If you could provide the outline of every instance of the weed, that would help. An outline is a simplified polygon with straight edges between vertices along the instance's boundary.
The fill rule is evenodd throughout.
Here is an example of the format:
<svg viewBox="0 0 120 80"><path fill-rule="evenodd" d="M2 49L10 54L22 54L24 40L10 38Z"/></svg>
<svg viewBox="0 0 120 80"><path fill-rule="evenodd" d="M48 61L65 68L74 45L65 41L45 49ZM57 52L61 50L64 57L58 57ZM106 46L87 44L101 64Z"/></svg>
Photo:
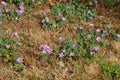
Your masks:
<svg viewBox="0 0 120 80"><path fill-rule="evenodd" d="M120 65L114 62L110 63L103 63L101 66L102 73L104 74L105 80L115 80L119 78L120 78Z"/></svg>
<svg viewBox="0 0 120 80"><path fill-rule="evenodd" d="M16 62L20 63L22 62L17 62L21 60L16 60L18 61L15 60L19 55L17 51L18 45L18 39L17 38L19 37L17 33L13 33L10 37L8 37L4 30L0 30L0 38L1 36L0 41L0 55L1 57L2 55L3 61L8 62L12 62L12 63L14 62L18 63ZM13 65L14 65L14 64L13 63Z"/></svg>
<svg viewBox="0 0 120 80"><path fill-rule="evenodd" d="M85 20L89 20L93 19L96 15L96 14L95 10L86 6L82 4L77 3L75 4L71 2L65 4L59 3L55 3L57 4L53 5L51 10L50 13L46 14L48 15L43 15L42 14L43 18L41 22L43 26L43 28L54 28L61 27L69 23L70 22L75 23L79 23L79 25L81 21ZM48 19L46 20L46 17L48 17ZM49 18L49 21L47 21L48 20Z"/></svg>

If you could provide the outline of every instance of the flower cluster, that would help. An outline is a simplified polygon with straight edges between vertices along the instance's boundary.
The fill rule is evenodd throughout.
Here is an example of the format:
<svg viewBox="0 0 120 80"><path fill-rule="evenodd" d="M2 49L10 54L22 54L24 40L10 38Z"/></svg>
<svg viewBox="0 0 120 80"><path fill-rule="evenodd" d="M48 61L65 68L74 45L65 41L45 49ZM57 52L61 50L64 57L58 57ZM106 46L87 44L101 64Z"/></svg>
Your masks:
<svg viewBox="0 0 120 80"><path fill-rule="evenodd" d="M4 6L7 6L7 3L4 1L3 1L0 3Z"/></svg>
<svg viewBox="0 0 120 80"><path fill-rule="evenodd" d="M64 41L64 37L59 37L59 41Z"/></svg>
<svg viewBox="0 0 120 80"><path fill-rule="evenodd" d="M19 36L17 32L14 32L11 36L10 38L18 38Z"/></svg>
<svg viewBox="0 0 120 80"><path fill-rule="evenodd" d="M19 7L18 11L17 9L16 12L19 16L20 15L25 11L24 6L22 3Z"/></svg>
<svg viewBox="0 0 120 80"><path fill-rule="evenodd" d="M120 34L117 34L117 37L120 38Z"/></svg>
<svg viewBox="0 0 120 80"><path fill-rule="evenodd" d="M92 55L96 53L96 52L100 50L100 48L98 47L93 47L92 52L91 50L90 55Z"/></svg>
<svg viewBox="0 0 120 80"><path fill-rule="evenodd" d="M11 45L10 47L10 44L6 44L6 48L9 49L10 49Z"/></svg>
<svg viewBox="0 0 120 80"><path fill-rule="evenodd" d="M54 52L52 52L53 50L49 47L51 46L45 45L41 45L42 53L46 54L46 53L50 54Z"/></svg>
<svg viewBox="0 0 120 80"><path fill-rule="evenodd" d="M61 50L63 51L59 54L59 58L63 58L65 56L66 52L65 48L64 50ZM70 57L74 56L74 54L75 53L71 52L69 54Z"/></svg>
<svg viewBox="0 0 120 80"><path fill-rule="evenodd" d="M49 23L50 19L47 17L46 16L44 20L43 18L41 22L43 23L47 22L45 23Z"/></svg>
<svg viewBox="0 0 120 80"><path fill-rule="evenodd" d="M16 62L21 63L23 62L23 58L19 57L17 59L16 57Z"/></svg>

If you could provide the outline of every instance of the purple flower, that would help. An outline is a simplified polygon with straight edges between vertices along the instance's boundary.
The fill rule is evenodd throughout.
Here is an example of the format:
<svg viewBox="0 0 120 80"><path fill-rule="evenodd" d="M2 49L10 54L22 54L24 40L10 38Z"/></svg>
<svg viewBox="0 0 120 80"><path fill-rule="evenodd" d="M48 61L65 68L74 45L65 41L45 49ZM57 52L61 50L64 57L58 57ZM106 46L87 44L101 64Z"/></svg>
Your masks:
<svg viewBox="0 0 120 80"><path fill-rule="evenodd" d="M66 51L65 49L61 51L63 52L61 53L64 53L65 55Z"/></svg>
<svg viewBox="0 0 120 80"><path fill-rule="evenodd" d="M75 45L74 43L72 47L74 48L72 49L74 49L78 48L77 47L76 43Z"/></svg>
<svg viewBox="0 0 120 80"><path fill-rule="evenodd" d="M32 0L32 2L35 2L35 0Z"/></svg>
<svg viewBox="0 0 120 80"><path fill-rule="evenodd" d="M93 35L89 34L87 36L89 39L93 37L91 36Z"/></svg>
<svg viewBox="0 0 120 80"><path fill-rule="evenodd" d="M46 12L44 11L39 11L44 15L46 15Z"/></svg>
<svg viewBox="0 0 120 80"><path fill-rule="evenodd" d="M94 0L94 3L97 4L99 2L96 0Z"/></svg>
<svg viewBox="0 0 120 80"><path fill-rule="evenodd" d="M48 17L45 17L45 21L48 23L50 21Z"/></svg>
<svg viewBox="0 0 120 80"><path fill-rule="evenodd" d="M117 34L117 37L120 38L120 34Z"/></svg>
<svg viewBox="0 0 120 80"><path fill-rule="evenodd" d="M70 52L69 56L74 56L74 53Z"/></svg>
<svg viewBox="0 0 120 80"><path fill-rule="evenodd" d="M47 45L41 45L42 53L46 53L44 54L48 53L51 54L52 53L52 49Z"/></svg>
<svg viewBox="0 0 120 80"><path fill-rule="evenodd" d="M93 49L94 51L98 51L99 49L99 47L94 47Z"/></svg>
<svg viewBox="0 0 120 80"><path fill-rule="evenodd" d="M89 9L87 13L87 14L92 15L93 15L91 11Z"/></svg>
<svg viewBox="0 0 120 80"><path fill-rule="evenodd" d="M41 19L43 20L40 22L45 23L45 19Z"/></svg>
<svg viewBox="0 0 120 80"><path fill-rule="evenodd" d="M75 25L74 28L74 30L77 30L78 29Z"/></svg>
<svg viewBox="0 0 120 80"><path fill-rule="evenodd" d="M59 37L59 41L63 41L65 39L63 37Z"/></svg>
<svg viewBox="0 0 120 80"><path fill-rule="evenodd" d="M95 54L95 52L93 51L91 51L90 54L91 55Z"/></svg>
<svg viewBox="0 0 120 80"><path fill-rule="evenodd" d="M0 25L3 23L0 19Z"/></svg>
<svg viewBox="0 0 120 80"><path fill-rule="evenodd" d="M80 26L79 29L82 30L83 30L83 26Z"/></svg>
<svg viewBox="0 0 120 80"><path fill-rule="evenodd" d="M4 1L3 1L0 3L4 6L7 6L7 3Z"/></svg>
<svg viewBox="0 0 120 80"><path fill-rule="evenodd" d="M101 37L105 37L107 35L103 33L102 32Z"/></svg>
<svg viewBox="0 0 120 80"><path fill-rule="evenodd" d="M21 9L17 10L16 9L16 13L19 15L21 15L25 10L23 4L22 4L18 7Z"/></svg>
<svg viewBox="0 0 120 80"><path fill-rule="evenodd" d="M103 32L104 34L108 34L108 33L105 29Z"/></svg>
<svg viewBox="0 0 120 80"><path fill-rule="evenodd" d="M92 27L96 26L95 25L91 23L89 26Z"/></svg>
<svg viewBox="0 0 120 80"><path fill-rule="evenodd" d="M64 17L62 17L62 21L66 21L66 18Z"/></svg>
<svg viewBox="0 0 120 80"><path fill-rule="evenodd" d="M22 46L22 43L17 43L18 46Z"/></svg>
<svg viewBox="0 0 120 80"><path fill-rule="evenodd" d="M20 10L16 10L16 12L19 16L20 15L25 11L22 9Z"/></svg>
<svg viewBox="0 0 120 80"><path fill-rule="evenodd" d="M18 33L14 32L11 36L12 39L14 37L17 38L19 37Z"/></svg>
<svg viewBox="0 0 120 80"><path fill-rule="evenodd" d="M10 49L11 46L8 44L6 44L6 48L9 49Z"/></svg>
<svg viewBox="0 0 120 80"><path fill-rule="evenodd" d="M64 56L65 55L61 52L59 55L59 58L63 58Z"/></svg>
<svg viewBox="0 0 120 80"><path fill-rule="evenodd" d="M104 30L101 36L104 37L108 35L108 32L105 30Z"/></svg>
<svg viewBox="0 0 120 80"><path fill-rule="evenodd" d="M96 40L99 42L102 40L101 37L97 37Z"/></svg>
<svg viewBox="0 0 120 80"><path fill-rule="evenodd" d="M24 10L24 6L22 5L19 6L20 10Z"/></svg>
<svg viewBox="0 0 120 80"><path fill-rule="evenodd" d="M96 32L96 33L100 33L101 31L101 29L97 29Z"/></svg>
<svg viewBox="0 0 120 80"><path fill-rule="evenodd" d="M60 13L59 12L58 16L62 17L64 16Z"/></svg>
<svg viewBox="0 0 120 80"><path fill-rule="evenodd" d="M23 58L19 57L16 59L16 62L21 63L23 62Z"/></svg>
<svg viewBox="0 0 120 80"><path fill-rule="evenodd" d="M6 7L6 12L7 14L10 10L11 9L7 9Z"/></svg>

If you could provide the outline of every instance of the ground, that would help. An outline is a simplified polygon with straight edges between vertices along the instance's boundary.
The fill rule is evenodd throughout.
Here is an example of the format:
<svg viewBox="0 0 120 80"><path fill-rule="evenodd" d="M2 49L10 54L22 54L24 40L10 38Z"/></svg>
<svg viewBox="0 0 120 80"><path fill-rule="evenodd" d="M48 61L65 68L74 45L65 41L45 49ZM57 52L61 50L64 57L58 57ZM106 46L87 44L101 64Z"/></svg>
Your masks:
<svg viewBox="0 0 120 80"><path fill-rule="evenodd" d="M69 37L73 39L75 32L70 29L67 25L55 30L45 30L41 27L40 22L41 18L40 11L43 7L44 9L44 5L39 4L39 7L36 8L32 10L32 13L28 15L22 15L20 19L18 20L8 21L2 24L4 25L0 26L0 29L4 29L9 35L14 32L18 32L19 34L20 35L25 37L20 37L20 41L25 44L18 50L19 52L24 58L25 69L22 71L15 71L11 63L5 64L7 63L2 62L1 56L0 59L0 80L104 80L103 76L101 73L99 61L103 60L101 61L115 62L120 63L120 54L119 56L120 50L120 43L115 41L111 41L112 45L112 49L111 47L109 48L103 47L101 50L100 54L97 55L93 58L89 60L84 59L80 58L76 60L70 61L59 60L58 58L50 58L49 60L45 60L41 57L40 53L41 55L40 45L44 43L45 44L49 44L52 48L52 45L56 45L58 40L59 36L64 35L65 37ZM108 24L114 29L118 32L120 31L120 18L118 12L116 12L113 10L104 8L100 8L100 6L97 6L96 11L97 9L97 16L94 20L86 22L86 21L81 23L85 26L89 24L90 23L95 23L101 27L103 23L104 24L106 23ZM49 13L49 9L50 8L46 9Z"/></svg>

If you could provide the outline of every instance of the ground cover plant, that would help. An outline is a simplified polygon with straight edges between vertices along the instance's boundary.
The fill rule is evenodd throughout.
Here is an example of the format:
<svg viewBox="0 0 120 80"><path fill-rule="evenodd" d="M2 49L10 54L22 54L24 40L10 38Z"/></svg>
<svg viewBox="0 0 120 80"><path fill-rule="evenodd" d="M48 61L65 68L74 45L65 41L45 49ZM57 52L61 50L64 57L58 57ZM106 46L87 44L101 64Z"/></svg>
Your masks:
<svg viewBox="0 0 120 80"><path fill-rule="evenodd" d="M92 79L99 80L120 80L120 74L119 70L120 66L119 63L120 43L120 31L119 16L119 12L115 11L119 6L120 1L110 0L106 0L102 1L96 0L90 0L86 1L82 0L63 0L65 1L59 0L55 1L49 0L2 0L0 3L0 76L0 80L94 80Z"/></svg>

